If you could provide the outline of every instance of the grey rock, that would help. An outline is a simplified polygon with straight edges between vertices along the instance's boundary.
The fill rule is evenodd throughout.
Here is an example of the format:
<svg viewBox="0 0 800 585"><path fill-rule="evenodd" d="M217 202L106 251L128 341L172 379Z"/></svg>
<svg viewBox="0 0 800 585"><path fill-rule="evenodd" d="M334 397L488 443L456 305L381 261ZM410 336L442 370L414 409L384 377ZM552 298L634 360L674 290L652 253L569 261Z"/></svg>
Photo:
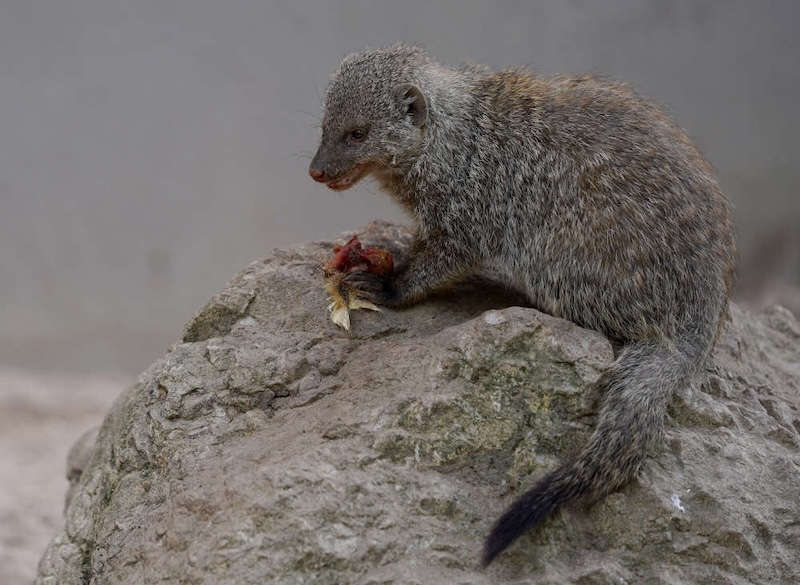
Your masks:
<svg viewBox="0 0 800 585"><path fill-rule="evenodd" d="M65 529L52 542L40 562L38 584L363 584L714 584L788 584L800 581L800 326L791 312L777 307L757 316L734 308L704 379L677 396L671 409L667 442L648 462L638 481L587 509L567 509L515 545L486 572L477 567L482 540L493 521L521 488L582 446L593 425L596 400L591 384L614 357L605 337L524 306L523 300L487 281L473 280L405 311L354 312L351 335L329 323L320 267L334 243L320 242L277 252L243 270L190 321L181 340L119 397L105 421L67 509ZM362 241L401 252L410 240L407 230L376 222L359 233Z"/></svg>
<svg viewBox="0 0 800 585"><path fill-rule="evenodd" d="M65 500L65 510L68 508L77 490L83 472L88 466L91 457L93 453L96 440L99 431L99 427L95 426L84 432L71 447L67 455L66 470L66 477L69 483L68 489Z"/></svg>

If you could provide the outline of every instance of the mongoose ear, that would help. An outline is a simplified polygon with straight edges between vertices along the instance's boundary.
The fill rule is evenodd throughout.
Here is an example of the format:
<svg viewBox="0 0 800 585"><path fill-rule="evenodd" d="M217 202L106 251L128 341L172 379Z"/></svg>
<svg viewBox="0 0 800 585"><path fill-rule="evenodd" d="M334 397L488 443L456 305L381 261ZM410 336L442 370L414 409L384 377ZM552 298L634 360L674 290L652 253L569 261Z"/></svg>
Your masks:
<svg viewBox="0 0 800 585"><path fill-rule="evenodd" d="M421 127L426 123L428 115L428 107L427 102L423 93L417 86L410 84L406 84L398 87L398 94L403 112L410 117L414 126Z"/></svg>

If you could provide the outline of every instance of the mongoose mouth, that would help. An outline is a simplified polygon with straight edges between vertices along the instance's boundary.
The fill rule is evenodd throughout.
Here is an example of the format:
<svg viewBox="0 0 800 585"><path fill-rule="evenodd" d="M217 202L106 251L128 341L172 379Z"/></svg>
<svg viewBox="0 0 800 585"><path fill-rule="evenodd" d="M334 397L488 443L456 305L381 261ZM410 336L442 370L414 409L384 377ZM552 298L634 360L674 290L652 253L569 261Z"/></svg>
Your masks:
<svg viewBox="0 0 800 585"><path fill-rule="evenodd" d="M356 165L353 169L343 176L329 181L325 184L328 188L339 191L348 189L354 185L368 172L369 168L367 165L360 164L362 165Z"/></svg>

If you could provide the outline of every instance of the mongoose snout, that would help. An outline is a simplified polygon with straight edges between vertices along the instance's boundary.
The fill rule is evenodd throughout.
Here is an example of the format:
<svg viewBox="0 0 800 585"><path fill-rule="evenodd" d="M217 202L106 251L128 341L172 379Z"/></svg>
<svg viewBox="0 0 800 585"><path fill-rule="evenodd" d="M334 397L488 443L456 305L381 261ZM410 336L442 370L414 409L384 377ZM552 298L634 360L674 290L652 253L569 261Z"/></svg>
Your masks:
<svg viewBox="0 0 800 585"><path fill-rule="evenodd" d="M317 168L311 166L309 169L309 174L315 181L320 182L326 182L328 179L326 170Z"/></svg>

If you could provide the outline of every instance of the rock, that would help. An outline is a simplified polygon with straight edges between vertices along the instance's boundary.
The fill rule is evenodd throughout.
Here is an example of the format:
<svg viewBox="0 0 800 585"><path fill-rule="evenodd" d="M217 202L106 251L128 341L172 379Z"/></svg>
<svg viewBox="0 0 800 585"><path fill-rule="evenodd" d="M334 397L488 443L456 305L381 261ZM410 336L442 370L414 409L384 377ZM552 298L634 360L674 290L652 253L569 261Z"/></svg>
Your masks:
<svg viewBox="0 0 800 585"><path fill-rule="evenodd" d="M83 472L87 467L91 458L99 431L99 427L95 426L84 432L72 446L69 451L67 456L66 475L69 485L65 500L65 510L68 508L77 490Z"/></svg>
<svg viewBox="0 0 800 585"><path fill-rule="evenodd" d="M579 448L591 433L598 398L591 385L614 357L606 338L530 308L502 288L477 278L405 311L354 312L351 335L329 323L319 267L334 244L323 242L275 252L271 258L250 264L187 325L183 339L118 398L104 423L66 512L66 529L52 541L40 564L37 583L98 585L160 583L374 585L622 583L649 584L725 583L786 584L800 582L800 350L798 321L780 307L758 316L734 308L703 380L679 393L671 407L666 445L649 460L639 480L591 507L564 510L515 545L484 572L477 566L486 531L516 493ZM402 253L410 238L404 229L377 222L358 234L362 241Z"/></svg>

